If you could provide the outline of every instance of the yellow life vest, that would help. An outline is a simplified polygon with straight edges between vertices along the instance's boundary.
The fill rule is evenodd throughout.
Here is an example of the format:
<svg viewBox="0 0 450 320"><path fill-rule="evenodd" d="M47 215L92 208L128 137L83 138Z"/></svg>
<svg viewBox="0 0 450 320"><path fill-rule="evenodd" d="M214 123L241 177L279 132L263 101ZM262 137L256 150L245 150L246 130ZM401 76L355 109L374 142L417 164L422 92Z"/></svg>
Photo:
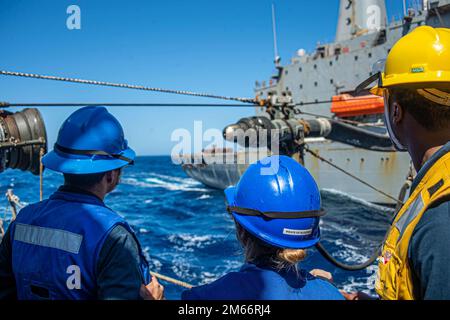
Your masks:
<svg viewBox="0 0 450 320"><path fill-rule="evenodd" d="M378 265L379 269L375 285L375 288L381 299L390 300L414 300L412 273L408 258L408 249L411 238L415 228L428 208L439 200L450 195L450 151L437 160L437 161L427 172L397 215L392 224L383 247L382 254L378 260Z"/></svg>

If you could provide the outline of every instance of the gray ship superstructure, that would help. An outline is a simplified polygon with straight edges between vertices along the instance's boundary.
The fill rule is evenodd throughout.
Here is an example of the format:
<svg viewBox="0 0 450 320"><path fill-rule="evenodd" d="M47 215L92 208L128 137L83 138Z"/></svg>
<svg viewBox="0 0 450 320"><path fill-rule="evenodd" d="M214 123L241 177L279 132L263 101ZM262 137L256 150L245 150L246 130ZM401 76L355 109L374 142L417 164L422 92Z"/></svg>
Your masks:
<svg viewBox="0 0 450 320"><path fill-rule="evenodd" d="M259 98L282 97L286 99L291 99L294 104L303 104L302 111L330 116L330 104L308 104L328 100L332 97L344 93L353 92L357 85L372 75L373 66L381 59L385 59L393 45L402 37L418 26L425 25L450 27L450 0L424 1L424 7L408 9L407 15L401 20L387 24L386 8L384 0L340 0L340 11L336 37L336 42L317 46L316 51L307 55L303 49L299 49L296 56L292 58L290 64L278 68L278 74L268 81L256 82L255 93Z"/></svg>
<svg viewBox="0 0 450 320"><path fill-rule="evenodd" d="M354 93L355 87L374 73L374 68L381 59L385 59L393 45L402 37L418 26L450 27L450 0L423 1L414 8L405 9L405 16L401 20L388 23L385 2L381 0L341 0L335 43L319 44L314 52L308 54L301 48L286 66L281 65L279 57L275 57L276 73L269 81L256 81L255 94L263 106L256 108L256 116L273 120L286 119L286 112L273 112L274 108L282 111L284 107L293 106L302 111L287 116L297 119L309 119L322 117L339 119L339 116L331 112L331 98ZM342 143L342 139L330 139L326 137L306 138L305 141L312 150L330 163L323 162L309 154L305 154L304 163L317 180L321 189L336 190L371 202L390 205L394 204L393 198L397 198L411 170L409 154L371 148L363 148L354 143ZM211 187L223 189L236 183L249 164L186 164L182 166L188 175ZM355 127L387 136L382 112L369 112L344 116L343 120L356 123ZM331 163L391 195L387 197L362 184L328 164ZM245 157L246 150L243 154L237 153L236 158Z"/></svg>

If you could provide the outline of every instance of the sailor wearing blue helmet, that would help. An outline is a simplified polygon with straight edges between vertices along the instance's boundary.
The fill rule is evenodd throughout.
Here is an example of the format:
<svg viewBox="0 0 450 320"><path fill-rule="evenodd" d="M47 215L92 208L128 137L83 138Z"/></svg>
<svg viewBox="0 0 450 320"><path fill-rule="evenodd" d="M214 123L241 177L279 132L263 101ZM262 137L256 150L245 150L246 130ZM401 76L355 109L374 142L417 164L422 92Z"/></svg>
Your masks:
<svg viewBox="0 0 450 320"><path fill-rule="evenodd" d="M210 284L196 287L183 293L181 299L190 300L344 300L338 289L327 281L317 278L297 265L306 256L305 249L314 246L320 239L319 219L324 213L321 209L321 199L319 190L313 178L307 170L291 158L284 156L274 156L251 165L236 186L228 188L225 192L229 211L236 225L237 237L244 250L245 256L245 263L239 271L228 274Z"/></svg>
<svg viewBox="0 0 450 320"><path fill-rule="evenodd" d="M75 299L89 300L94 299L141 299L141 293L150 282L148 265L134 232L125 220L105 205L103 200L119 183L122 168L134 162L135 152L129 148L119 121L103 107L85 107L74 112L62 125L53 151L44 156L42 161L45 168L64 174L64 184L49 199L24 207L11 224L0 246L0 299L52 300ZM152 298L161 298L162 288L155 279L148 288L156 295Z"/></svg>

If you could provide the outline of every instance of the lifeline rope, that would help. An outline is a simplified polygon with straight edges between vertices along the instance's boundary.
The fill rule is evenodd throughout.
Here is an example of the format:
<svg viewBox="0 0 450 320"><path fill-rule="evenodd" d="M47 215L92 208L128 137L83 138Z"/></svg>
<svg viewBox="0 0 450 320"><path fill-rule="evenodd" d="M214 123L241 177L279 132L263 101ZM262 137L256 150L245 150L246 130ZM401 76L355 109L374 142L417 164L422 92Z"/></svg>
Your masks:
<svg viewBox="0 0 450 320"><path fill-rule="evenodd" d="M330 165L331 166L347 175L361 183L375 191L385 196L394 201L403 205L403 203L401 200L394 197L377 188L365 181L356 176L342 168L327 160L322 157L315 152L310 149L308 145L305 144L305 146L304 150L309 153L313 156L322 161Z"/></svg>
<svg viewBox="0 0 450 320"><path fill-rule="evenodd" d="M4 70L0 70L0 75L31 78L58 81L77 83L102 86L123 88L157 92L192 96L218 99L234 101L238 101L246 103L256 103L256 99L223 96L204 93L200 93L188 91L180 90L175 90L143 86L139 85L135 85L120 83L116 83L92 80L89 80L63 77L34 74L8 71Z"/></svg>
<svg viewBox="0 0 450 320"><path fill-rule="evenodd" d="M25 206L21 203L20 204L20 199L14 194L12 189L8 189L6 195L8 201L10 205L12 212L12 220L14 220L16 218L17 214L17 208L18 206L20 210L21 209Z"/></svg>
<svg viewBox="0 0 450 320"><path fill-rule="evenodd" d="M151 275L156 277L162 280L173 284L176 285L189 289L193 288L194 286L188 283L178 280L172 278L167 276L165 276L155 272L150 272Z"/></svg>

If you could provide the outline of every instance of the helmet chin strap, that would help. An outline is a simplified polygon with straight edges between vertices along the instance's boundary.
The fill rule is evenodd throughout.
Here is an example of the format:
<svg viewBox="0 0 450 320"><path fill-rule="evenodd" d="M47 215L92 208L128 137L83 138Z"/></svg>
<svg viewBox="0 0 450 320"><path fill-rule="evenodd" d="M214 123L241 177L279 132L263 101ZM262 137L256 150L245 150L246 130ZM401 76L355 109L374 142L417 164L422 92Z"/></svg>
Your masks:
<svg viewBox="0 0 450 320"><path fill-rule="evenodd" d="M407 151L407 149L400 141L396 135L392 127L390 119L389 109L390 105L388 96L385 92L384 98L385 96L385 106L384 111L385 109L385 122L388 133L397 151Z"/></svg>
<svg viewBox="0 0 450 320"><path fill-rule="evenodd" d="M65 153L75 155L86 155L91 156L96 155L107 156L113 158L122 160L127 162L131 165L134 164L134 160L126 157L119 154L112 154L105 151L99 150L77 150L69 148L64 147L56 143L55 142L54 149L56 150Z"/></svg>
<svg viewBox="0 0 450 320"><path fill-rule="evenodd" d="M426 89L419 89L417 90L418 94L431 101L438 104L443 106L450 107L450 93L436 89L430 88Z"/></svg>

